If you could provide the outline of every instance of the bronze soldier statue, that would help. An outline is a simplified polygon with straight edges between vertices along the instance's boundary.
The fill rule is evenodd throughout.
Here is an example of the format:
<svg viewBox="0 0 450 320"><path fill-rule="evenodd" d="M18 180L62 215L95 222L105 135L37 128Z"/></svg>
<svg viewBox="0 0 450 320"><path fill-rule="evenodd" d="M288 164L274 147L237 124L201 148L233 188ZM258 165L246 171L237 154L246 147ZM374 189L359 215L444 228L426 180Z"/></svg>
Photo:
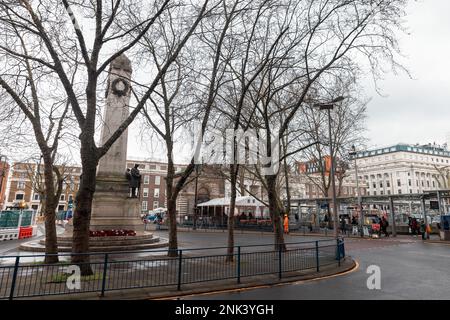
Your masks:
<svg viewBox="0 0 450 320"><path fill-rule="evenodd" d="M135 165L131 170L127 169L126 175L127 179L129 182L129 186L131 189L131 198L137 198L138 193L136 191L140 192L139 191L140 186L141 182L141 175L138 168L140 164L135 164Z"/></svg>

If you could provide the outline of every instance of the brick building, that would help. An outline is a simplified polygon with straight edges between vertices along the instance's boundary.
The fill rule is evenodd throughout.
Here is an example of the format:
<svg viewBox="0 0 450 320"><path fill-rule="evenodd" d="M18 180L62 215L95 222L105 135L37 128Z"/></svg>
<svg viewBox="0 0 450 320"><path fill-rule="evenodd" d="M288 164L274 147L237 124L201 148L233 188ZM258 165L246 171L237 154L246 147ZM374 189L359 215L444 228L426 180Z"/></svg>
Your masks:
<svg viewBox="0 0 450 320"><path fill-rule="evenodd" d="M328 156L324 156L320 165L317 161L299 162L297 164L297 171L295 175L299 185L302 185L302 194L299 198L307 198L311 199L318 198L323 198L324 194L322 186L322 169L327 178L329 177L331 168L331 158ZM338 160L337 163L335 176L336 188L336 195L344 197L357 196L358 194L356 179L353 167L349 169L347 164ZM366 182L359 178L359 192L362 196L367 194L368 187ZM328 197L331 197L331 182L328 191Z"/></svg>
<svg viewBox="0 0 450 320"><path fill-rule="evenodd" d="M132 168L135 164L139 164L139 169L142 177L140 198L141 204L141 209L143 213L162 207L165 208L167 205L166 192L166 179L167 163L155 161L127 160L127 168ZM225 181L218 173L214 166L202 166L197 183L197 202L200 203L216 198L224 197L225 191ZM177 200L177 211L180 216L187 215L192 215L195 202L195 172L190 178L188 183L180 193ZM175 172L180 174L186 167L186 165L175 164Z"/></svg>
<svg viewBox="0 0 450 320"><path fill-rule="evenodd" d="M43 166L33 163L16 162L11 165L10 174L7 183L7 187L5 193L5 202L3 207L22 205L27 208L33 209L40 213L42 208L42 200L41 196L43 192ZM74 200L77 191L79 186L79 177L81 173L81 168L76 166L70 167L64 167L60 166L59 170L65 178L62 191L57 209L57 211L63 211L68 209L69 202Z"/></svg>

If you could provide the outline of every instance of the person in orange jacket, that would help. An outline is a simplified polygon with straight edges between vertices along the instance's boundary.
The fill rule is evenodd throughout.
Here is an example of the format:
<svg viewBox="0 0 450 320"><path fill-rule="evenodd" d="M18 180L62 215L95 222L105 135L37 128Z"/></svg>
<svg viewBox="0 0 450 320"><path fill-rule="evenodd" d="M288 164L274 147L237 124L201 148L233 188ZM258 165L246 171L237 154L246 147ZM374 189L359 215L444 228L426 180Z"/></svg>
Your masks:
<svg viewBox="0 0 450 320"><path fill-rule="evenodd" d="M284 225L284 232L285 234L289 234L289 221L288 216L286 213L284 216L283 227Z"/></svg>

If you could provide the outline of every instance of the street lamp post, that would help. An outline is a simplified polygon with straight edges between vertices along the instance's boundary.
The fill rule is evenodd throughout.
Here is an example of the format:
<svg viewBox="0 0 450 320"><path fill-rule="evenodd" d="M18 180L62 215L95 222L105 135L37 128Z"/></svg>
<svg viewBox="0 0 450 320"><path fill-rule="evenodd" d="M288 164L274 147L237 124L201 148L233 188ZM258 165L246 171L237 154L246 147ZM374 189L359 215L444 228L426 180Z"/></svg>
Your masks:
<svg viewBox="0 0 450 320"><path fill-rule="evenodd" d="M193 226L193 230L196 230L197 217L198 205L198 199L197 201L198 195L198 172L199 170L198 165L195 165L196 178L195 179L195 188L194 203L194 207Z"/></svg>
<svg viewBox="0 0 450 320"><path fill-rule="evenodd" d="M353 150L349 153L354 159L355 174L356 182L357 194L358 200L357 198L357 203L359 214L360 230L360 234L362 238L364 235L363 230L364 220L362 206L361 196L359 186L358 168L357 165L357 156L356 148L353 144L352 149Z"/></svg>
<svg viewBox="0 0 450 320"><path fill-rule="evenodd" d="M330 159L331 164L330 165L330 170L332 189L333 214L334 220L333 226L334 228L334 233L336 240L339 236L338 229L338 212L336 195L335 180L335 160L333 155L334 153L332 139L331 120L332 122L331 115L331 111L334 107L335 104L345 99L341 96L328 103L321 103L314 105L320 109L318 110L327 110L328 120L329 141Z"/></svg>

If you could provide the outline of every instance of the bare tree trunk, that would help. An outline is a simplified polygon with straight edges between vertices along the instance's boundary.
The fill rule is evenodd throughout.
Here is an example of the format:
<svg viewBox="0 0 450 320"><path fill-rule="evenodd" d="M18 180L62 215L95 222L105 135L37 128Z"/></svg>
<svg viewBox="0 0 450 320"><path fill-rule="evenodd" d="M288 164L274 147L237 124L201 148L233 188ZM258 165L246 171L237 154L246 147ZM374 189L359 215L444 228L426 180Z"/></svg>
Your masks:
<svg viewBox="0 0 450 320"><path fill-rule="evenodd" d="M168 164L166 182L166 191L167 205L167 209L169 220L169 245L168 256L172 257L176 257L178 254L177 226L176 215L176 202L177 198L173 194L173 184L175 171L174 166L172 154L172 141L171 140L166 142L168 151L167 152L168 160Z"/></svg>
<svg viewBox="0 0 450 320"><path fill-rule="evenodd" d="M289 217L290 214L291 206L291 197L289 181L289 168L287 162L287 156L286 158L287 152L287 141L286 142L284 138L280 140L282 140L283 156L284 175L285 179L286 193L286 198L287 202L286 209L286 213ZM286 139L287 140L287 136Z"/></svg>
<svg viewBox="0 0 450 320"><path fill-rule="evenodd" d="M93 273L89 264L90 258L88 254L89 250L89 234L92 203L96 185L96 174L98 161L94 161L92 156L86 156L86 149L82 147L81 149L83 170L80 180L80 186L76 196L76 207L73 220L73 229L72 262L80 266L82 275L92 275Z"/></svg>
<svg viewBox="0 0 450 320"><path fill-rule="evenodd" d="M237 172L235 164L230 164L230 174L231 194L229 210L227 230L228 232L227 254L226 261L228 262L232 262L234 258L234 215L236 200L236 188Z"/></svg>
<svg viewBox="0 0 450 320"><path fill-rule="evenodd" d="M45 197L46 197L44 209L45 225L45 256L44 263L58 263L58 253L57 238L55 213L58 203L57 193L55 196L53 168L51 157L48 153L43 156L44 160L44 174L45 186L46 190Z"/></svg>
<svg viewBox="0 0 450 320"><path fill-rule="evenodd" d="M274 240L275 250L280 250L285 251L286 249L282 227L281 215L283 214L283 210L279 206L279 204L276 189L276 181L277 175L268 175L265 177L267 184L267 189L269 201L269 209L271 218L273 222L274 232Z"/></svg>

